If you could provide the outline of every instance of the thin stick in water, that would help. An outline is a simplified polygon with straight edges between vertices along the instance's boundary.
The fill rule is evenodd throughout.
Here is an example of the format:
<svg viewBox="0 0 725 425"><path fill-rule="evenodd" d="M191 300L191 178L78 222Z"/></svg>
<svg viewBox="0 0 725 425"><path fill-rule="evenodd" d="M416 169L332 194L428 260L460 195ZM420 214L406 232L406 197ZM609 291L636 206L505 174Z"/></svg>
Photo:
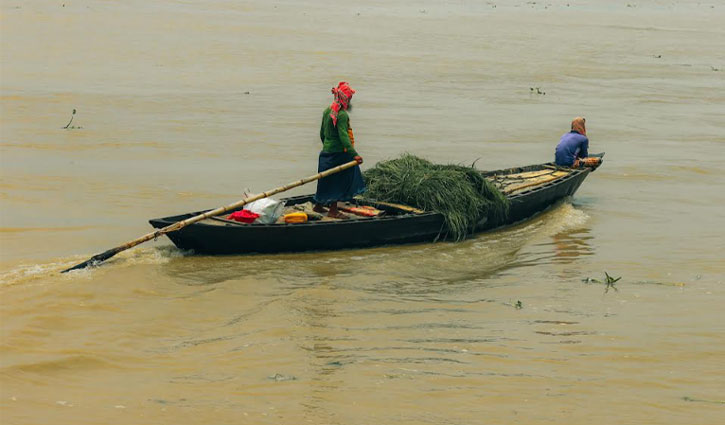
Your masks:
<svg viewBox="0 0 725 425"><path fill-rule="evenodd" d="M74 108L72 112L72 115L70 120L68 124L64 127L62 128L67 129L68 129L73 120L74 116L76 113L76 109Z"/></svg>

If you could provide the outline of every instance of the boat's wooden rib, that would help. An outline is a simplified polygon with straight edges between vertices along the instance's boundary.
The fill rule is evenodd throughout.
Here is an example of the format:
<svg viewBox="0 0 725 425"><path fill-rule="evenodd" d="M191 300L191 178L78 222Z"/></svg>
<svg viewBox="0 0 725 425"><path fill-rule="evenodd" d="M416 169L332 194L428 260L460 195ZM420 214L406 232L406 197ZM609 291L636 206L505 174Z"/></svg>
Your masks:
<svg viewBox="0 0 725 425"><path fill-rule="evenodd" d="M502 185L500 189L503 193L509 195L527 188L554 181L570 174L570 172L564 171L553 171L555 172L541 174L520 180L516 180L511 183Z"/></svg>

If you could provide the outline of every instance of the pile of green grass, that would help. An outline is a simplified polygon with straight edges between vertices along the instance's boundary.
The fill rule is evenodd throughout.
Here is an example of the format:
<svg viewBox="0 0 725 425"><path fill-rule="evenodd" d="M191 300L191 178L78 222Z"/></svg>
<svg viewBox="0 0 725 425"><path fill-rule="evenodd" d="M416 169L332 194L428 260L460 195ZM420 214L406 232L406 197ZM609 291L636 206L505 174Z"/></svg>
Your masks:
<svg viewBox="0 0 725 425"><path fill-rule="evenodd" d="M364 197L375 200L405 204L427 211L434 211L444 215L448 237L460 241L473 232L477 223L484 218L499 223L507 216L509 205L509 201L492 183L484 178L479 171L471 167L434 164L428 161L406 153L399 158L380 162L374 167L364 172L367 189Z"/></svg>

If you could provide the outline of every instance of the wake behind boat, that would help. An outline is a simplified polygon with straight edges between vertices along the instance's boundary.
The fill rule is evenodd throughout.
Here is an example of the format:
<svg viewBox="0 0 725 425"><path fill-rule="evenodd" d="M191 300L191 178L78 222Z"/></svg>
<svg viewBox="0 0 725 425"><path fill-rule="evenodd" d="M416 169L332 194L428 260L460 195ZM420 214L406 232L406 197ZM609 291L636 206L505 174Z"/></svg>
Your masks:
<svg viewBox="0 0 725 425"><path fill-rule="evenodd" d="M330 219L300 223L277 222L272 224L242 223L218 217L207 218L166 234L178 248L201 254L226 254L269 253L346 249L421 242L432 242L449 237L445 218L440 212L424 211L408 206L357 198L348 207L371 207L381 212L373 217L352 215L348 220ZM574 194L587 176L601 164L601 160L580 168L565 168L549 163L485 172L481 172L482 176L495 185L506 197L510 203L508 214L502 220L490 220L484 217L475 226L472 233L479 233L527 219ZM175 223L204 213L204 210L190 213L149 220L150 224L158 230ZM313 194L282 199L288 208L300 207L313 201Z"/></svg>

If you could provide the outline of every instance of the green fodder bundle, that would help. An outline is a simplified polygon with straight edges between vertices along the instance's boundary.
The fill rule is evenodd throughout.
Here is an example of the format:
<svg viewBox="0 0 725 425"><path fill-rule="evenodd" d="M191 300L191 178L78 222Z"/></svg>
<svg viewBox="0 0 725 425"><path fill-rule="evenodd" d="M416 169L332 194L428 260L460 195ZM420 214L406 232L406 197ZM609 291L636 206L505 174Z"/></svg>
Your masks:
<svg viewBox="0 0 725 425"><path fill-rule="evenodd" d="M433 211L443 214L449 236L458 241L463 239L474 230L477 223L484 218L498 223L502 221L508 213L509 201L492 183L483 177L479 171L471 167L434 164L428 161L406 153L399 158L380 162L374 167L364 172L367 189L365 197L374 200L404 204L428 211Z"/></svg>

